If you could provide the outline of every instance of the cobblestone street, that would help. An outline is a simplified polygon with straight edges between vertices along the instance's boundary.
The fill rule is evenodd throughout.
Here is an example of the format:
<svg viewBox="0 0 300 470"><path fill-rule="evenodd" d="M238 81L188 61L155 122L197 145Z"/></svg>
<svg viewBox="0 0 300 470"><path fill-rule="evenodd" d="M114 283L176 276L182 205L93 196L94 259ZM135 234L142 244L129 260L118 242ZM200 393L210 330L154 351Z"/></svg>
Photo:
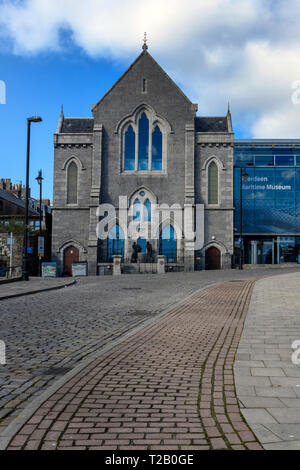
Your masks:
<svg viewBox="0 0 300 470"><path fill-rule="evenodd" d="M261 269L257 270L186 273L174 273L162 276L154 275L128 275L117 278L109 277L80 279L74 286L59 290L0 301L0 339L5 341L7 348L7 364L0 369L0 405L1 431L27 407L29 403L42 393L57 380L82 361L87 359L100 349L139 325L142 329L143 322L158 319L145 328L158 332L165 317L157 318L161 312L174 306L176 313L176 304L198 290L210 285L232 280L257 278L261 276L283 274L281 269ZM198 333L202 349L202 360L207 359L203 384L212 380L212 371L207 354L212 351L220 333L215 321L205 329L201 327ZM213 423L208 420L215 419L215 415L209 416L205 410L203 416L207 419L207 423L202 422L201 426L215 427L215 435L211 436L203 429L206 441L201 444L210 447L219 446L224 447L245 446L239 442L232 442L220 433L220 422ZM227 398L233 413L239 413L230 380ZM187 336L192 335L194 314L192 310L187 329L182 339L186 341ZM228 283L232 292L240 285L241 290L250 289L249 282L245 283ZM226 308L227 300L219 298L219 308L226 324ZM215 403L218 409L218 400L222 400L220 385L215 383ZM234 353L229 350L233 335L225 348L232 362ZM257 446L252 434L250 441L249 448ZM212 301L216 287L209 289ZM249 430L236 428L230 434ZM233 293L231 309L237 303ZM126 341L121 341L119 347L126 348ZM229 363L218 367L229 368L233 365ZM229 316L236 328L236 320L232 319L229 308ZM173 340L179 332L177 330L172 333ZM180 316L188 314L184 308ZM199 387L199 375L195 380ZM193 441L182 445L194 445ZM223 421L224 428L230 423ZM170 437L166 445L171 445ZM238 323L241 332L242 323ZM218 361L214 352L214 361ZM196 385L193 398L195 401ZM225 417L225 412L218 412ZM200 292L197 296L205 295ZM284 270L285 274L291 270Z"/></svg>

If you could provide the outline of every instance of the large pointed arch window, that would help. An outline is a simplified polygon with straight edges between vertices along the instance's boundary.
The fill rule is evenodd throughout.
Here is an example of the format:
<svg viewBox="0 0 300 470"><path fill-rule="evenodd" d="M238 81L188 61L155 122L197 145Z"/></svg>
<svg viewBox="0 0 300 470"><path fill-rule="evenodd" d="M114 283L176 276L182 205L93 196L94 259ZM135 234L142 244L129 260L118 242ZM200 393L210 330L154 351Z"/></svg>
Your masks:
<svg viewBox="0 0 300 470"><path fill-rule="evenodd" d="M208 171L208 204L217 205L219 202L219 188L218 190L219 182L218 167L216 163L214 161L209 164Z"/></svg>
<svg viewBox="0 0 300 470"><path fill-rule="evenodd" d="M78 168L75 162L73 160L69 165L67 171L67 203L70 204L77 204L78 184Z"/></svg>
<svg viewBox="0 0 300 470"><path fill-rule="evenodd" d="M166 170L166 151L167 145L166 143L167 129L170 133L170 126L166 124L163 120L158 119L153 112L143 111L124 125L122 141L123 143L122 170L126 172L128 171L143 172L159 172Z"/></svg>

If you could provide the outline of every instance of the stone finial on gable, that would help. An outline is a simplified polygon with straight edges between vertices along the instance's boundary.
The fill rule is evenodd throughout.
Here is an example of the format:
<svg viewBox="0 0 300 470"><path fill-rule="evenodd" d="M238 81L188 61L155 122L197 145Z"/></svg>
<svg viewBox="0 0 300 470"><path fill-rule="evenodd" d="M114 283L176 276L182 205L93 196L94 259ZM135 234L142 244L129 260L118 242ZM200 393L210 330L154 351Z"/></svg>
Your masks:
<svg viewBox="0 0 300 470"><path fill-rule="evenodd" d="M61 111L58 124L57 128L56 133L60 133L61 131L64 119L64 116L63 105L61 105Z"/></svg>
<svg viewBox="0 0 300 470"><path fill-rule="evenodd" d="M226 117L227 117L228 132L233 132L232 121L231 113L230 108L230 104L228 101L228 109Z"/></svg>
<svg viewBox="0 0 300 470"><path fill-rule="evenodd" d="M146 52L148 48L147 43L147 34L145 31L144 36L143 42L144 41L142 48L143 51Z"/></svg>

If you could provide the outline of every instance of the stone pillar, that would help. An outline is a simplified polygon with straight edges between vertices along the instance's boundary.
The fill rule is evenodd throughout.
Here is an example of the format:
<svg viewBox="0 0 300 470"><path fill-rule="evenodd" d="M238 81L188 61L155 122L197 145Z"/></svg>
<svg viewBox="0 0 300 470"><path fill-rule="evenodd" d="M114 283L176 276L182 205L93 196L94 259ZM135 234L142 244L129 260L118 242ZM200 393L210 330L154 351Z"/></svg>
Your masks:
<svg viewBox="0 0 300 470"><path fill-rule="evenodd" d="M163 255L157 255L157 273L160 274L164 274L165 272L165 256Z"/></svg>
<svg viewBox="0 0 300 470"><path fill-rule="evenodd" d="M121 265L122 255L113 255L113 275L121 275Z"/></svg>
<svg viewBox="0 0 300 470"><path fill-rule="evenodd" d="M98 222L97 211L100 201L101 174L102 158L102 125L95 125L94 128L93 144L92 167L92 177L90 197L90 215L89 230L88 253L88 263L89 275L97 275L97 263L98 241L96 231L97 224Z"/></svg>
<svg viewBox="0 0 300 470"><path fill-rule="evenodd" d="M184 268L185 272L194 271L194 262L195 244L194 221L194 204L185 204L184 207Z"/></svg>

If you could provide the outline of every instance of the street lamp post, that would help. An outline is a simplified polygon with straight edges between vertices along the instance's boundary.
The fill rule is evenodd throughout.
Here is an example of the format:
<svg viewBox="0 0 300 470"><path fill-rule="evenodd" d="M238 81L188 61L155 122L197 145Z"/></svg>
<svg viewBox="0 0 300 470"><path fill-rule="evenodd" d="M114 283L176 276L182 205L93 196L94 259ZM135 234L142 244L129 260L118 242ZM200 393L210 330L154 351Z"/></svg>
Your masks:
<svg viewBox="0 0 300 470"><path fill-rule="evenodd" d="M240 168L240 240L239 238L240 246L239 266L240 271L241 270L243 269L243 222L242 215L243 217L242 208L242 185L243 181L247 181L248 175L244 169L244 173L242 168Z"/></svg>
<svg viewBox="0 0 300 470"><path fill-rule="evenodd" d="M36 179L40 187L40 191L39 208L39 237L41 237L42 233L42 182L44 178L42 176L42 170L39 170L38 177L37 175ZM39 275L41 278L41 256L39 252Z"/></svg>
<svg viewBox="0 0 300 470"><path fill-rule="evenodd" d="M28 245L29 213L29 174L30 152L30 130L31 122L41 122L42 118L38 116L34 116L27 119L27 146L26 169L26 189L25 212L25 222L24 239L23 262L23 270L22 279L26 281L30 280L29 279L28 268Z"/></svg>

